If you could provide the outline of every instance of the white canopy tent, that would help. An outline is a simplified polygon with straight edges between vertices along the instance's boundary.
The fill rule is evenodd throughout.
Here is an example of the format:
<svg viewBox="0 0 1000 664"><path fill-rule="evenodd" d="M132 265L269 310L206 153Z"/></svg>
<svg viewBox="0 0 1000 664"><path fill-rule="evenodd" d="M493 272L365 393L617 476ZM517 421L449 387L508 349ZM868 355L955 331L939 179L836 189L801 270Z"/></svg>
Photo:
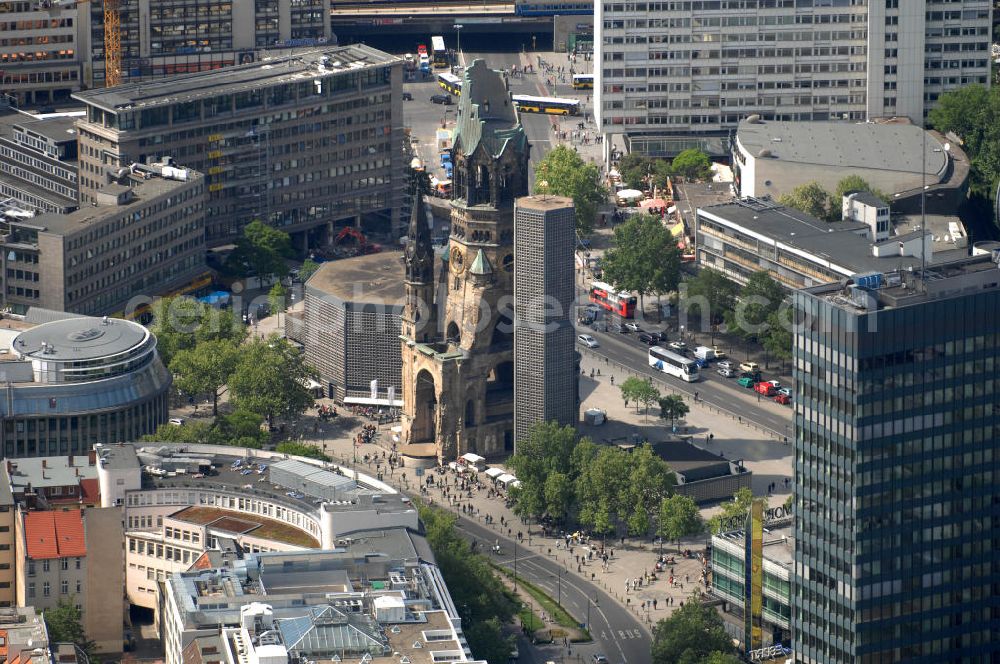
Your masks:
<svg viewBox="0 0 1000 664"><path fill-rule="evenodd" d="M505 474L505 471L499 468L491 467L486 470L485 473L490 479L495 479L501 475Z"/></svg>
<svg viewBox="0 0 1000 664"><path fill-rule="evenodd" d="M496 481L502 484L506 487L518 479L513 475L505 473L497 477Z"/></svg>
<svg viewBox="0 0 1000 664"><path fill-rule="evenodd" d="M478 470L485 463L485 458L473 453L465 453L460 457L459 462L463 464Z"/></svg>

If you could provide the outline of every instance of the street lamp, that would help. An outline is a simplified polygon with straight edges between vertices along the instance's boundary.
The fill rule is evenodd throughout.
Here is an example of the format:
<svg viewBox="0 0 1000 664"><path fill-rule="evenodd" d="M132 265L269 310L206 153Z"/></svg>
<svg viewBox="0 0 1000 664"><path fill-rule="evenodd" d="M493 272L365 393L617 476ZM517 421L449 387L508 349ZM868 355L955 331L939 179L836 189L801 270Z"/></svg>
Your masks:
<svg viewBox="0 0 1000 664"><path fill-rule="evenodd" d="M586 625L588 630L591 628L590 615L591 604L596 608L599 607L598 598L595 593L595 597L592 599L588 597L587 612L587 620Z"/></svg>
<svg viewBox="0 0 1000 664"><path fill-rule="evenodd" d="M561 607L561 577L570 570L564 569L560 571L555 575L551 575L557 577L557 604Z"/></svg>
<svg viewBox="0 0 1000 664"><path fill-rule="evenodd" d="M465 26L462 24L454 24L454 28L456 32L457 40L457 46L456 53L460 55L461 51L460 43L460 39L461 29Z"/></svg>

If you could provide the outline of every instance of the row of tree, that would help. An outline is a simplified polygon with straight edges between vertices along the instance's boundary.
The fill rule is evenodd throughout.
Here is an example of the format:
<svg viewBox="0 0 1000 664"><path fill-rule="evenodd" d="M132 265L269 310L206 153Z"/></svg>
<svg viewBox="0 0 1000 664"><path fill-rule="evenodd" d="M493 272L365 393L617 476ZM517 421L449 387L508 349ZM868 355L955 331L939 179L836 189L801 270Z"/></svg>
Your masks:
<svg viewBox="0 0 1000 664"><path fill-rule="evenodd" d="M648 157L635 153L627 155L620 160L618 168L623 182L630 188L644 190L655 188L664 188L669 177L681 177L692 180L708 179L712 176L711 161L707 154L695 148L691 148L683 151L671 160Z"/></svg>
<svg viewBox="0 0 1000 664"><path fill-rule="evenodd" d="M940 95L935 106L928 115L929 124L943 133L952 132L962 139L962 147L968 156L971 165L970 180L970 193L975 197L992 201L1000 176L1000 90L995 86L990 88L974 83Z"/></svg>
<svg viewBox="0 0 1000 664"><path fill-rule="evenodd" d="M513 492L516 514L537 519L550 518L562 524L572 519L596 534L604 536L625 533L632 536L647 536L651 531L655 520L659 534L672 541L703 531L703 526L696 505L690 498L673 494L675 476L666 463L656 455L647 443L628 452L616 446L597 445L588 438L578 438L574 429L549 422L535 425L525 440L520 442L516 453L508 459L508 465L522 484Z"/></svg>
<svg viewBox="0 0 1000 664"><path fill-rule="evenodd" d="M860 192L869 192L887 203L891 203L891 199L883 192L875 188L858 175L850 175L840 180L834 192L830 192L817 182L813 181L796 187L790 192L779 197L778 201L781 205L795 209L821 220L831 222L840 221L842 217L842 197L848 194Z"/></svg>
<svg viewBox="0 0 1000 664"><path fill-rule="evenodd" d="M419 515L424 526L426 539L432 550L454 604L458 609L463 622L463 631L475 656L493 664L507 664L514 645L512 638L504 633L504 625L510 623L518 609L518 602L506 589L484 556L474 552L469 543L458 535L455 526L457 518L453 513L420 504Z"/></svg>
<svg viewBox="0 0 1000 664"><path fill-rule="evenodd" d="M767 271L759 271L751 274L746 285L741 287L718 271L704 266L696 276L685 283L687 302L681 301L681 307L687 306L687 314L712 326L717 326L725 323L727 330L748 342L759 342L772 356L783 360L791 357L793 340L792 329L792 315L787 292Z"/></svg>
<svg viewBox="0 0 1000 664"><path fill-rule="evenodd" d="M633 376L626 379L618 386L626 406L630 403L634 403L637 411L641 405L648 416L648 408L654 404L659 404L660 418L673 424L679 419L683 418L689 411L689 407L679 394L662 395L649 378L642 378Z"/></svg>
<svg viewBox="0 0 1000 664"><path fill-rule="evenodd" d="M640 307L644 308L645 295L656 295L658 299L662 296L677 290L680 279L681 253L671 232L658 216L641 213L632 215L624 222L615 227L613 247L605 252L602 263L605 279L619 289L637 293L640 300Z"/></svg>
<svg viewBox="0 0 1000 664"><path fill-rule="evenodd" d="M265 421L269 431L277 419L291 419L301 414L315 402L307 382L315 376L315 371L305 364L302 354L285 340L276 336L247 340L247 328L233 311L217 309L189 298L165 298L153 305L154 323L150 328L156 336L161 357L173 374L175 387L193 400L209 394L216 419L211 423L193 423L182 426L163 425L154 436L157 440L227 444L259 448L270 436L261 426ZM218 399L228 386L233 412L219 416Z"/></svg>

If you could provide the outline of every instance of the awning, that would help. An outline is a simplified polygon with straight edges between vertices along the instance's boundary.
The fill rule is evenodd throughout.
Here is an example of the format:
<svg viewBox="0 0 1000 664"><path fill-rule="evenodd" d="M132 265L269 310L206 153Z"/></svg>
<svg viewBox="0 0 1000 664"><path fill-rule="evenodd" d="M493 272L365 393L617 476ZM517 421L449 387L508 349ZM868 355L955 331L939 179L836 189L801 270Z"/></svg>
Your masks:
<svg viewBox="0 0 1000 664"><path fill-rule="evenodd" d="M618 198L623 199L628 199L632 200L640 198L643 196L643 192L633 189L624 189L616 193Z"/></svg>
<svg viewBox="0 0 1000 664"><path fill-rule="evenodd" d="M664 208L668 205L665 200L661 198L656 198L652 199L647 199L640 202L640 207L648 209L651 208L656 209L660 209Z"/></svg>
<svg viewBox="0 0 1000 664"><path fill-rule="evenodd" d="M369 397L358 397L346 396L343 403L347 404L368 405L402 407L404 402L400 399L395 399L391 402L386 398L379 398L373 399Z"/></svg>
<svg viewBox="0 0 1000 664"><path fill-rule="evenodd" d="M493 467L486 470L485 474L492 479L496 478L501 475L505 474L504 470L497 468Z"/></svg>
<svg viewBox="0 0 1000 664"><path fill-rule="evenodd" d="M505 485L505 486L513 482L517 479L514 475L508 474L505 473L496 478L496 482L497 481Z"/></svg>
<svg viewBox="0 0 1000 664"><path fill-rule="evenodd" d="M674 238L680 237L684 235L684 223L685 222L681 221L670 227L670 232Z"/></svg>
<svg viewBox="0 0 1000 664"><path fill-rule="evenodd" d="M466 463L474 465L485 461L485 458L476 454L472 453L466 453L462 455L461 459L465 461Z"/></svg>

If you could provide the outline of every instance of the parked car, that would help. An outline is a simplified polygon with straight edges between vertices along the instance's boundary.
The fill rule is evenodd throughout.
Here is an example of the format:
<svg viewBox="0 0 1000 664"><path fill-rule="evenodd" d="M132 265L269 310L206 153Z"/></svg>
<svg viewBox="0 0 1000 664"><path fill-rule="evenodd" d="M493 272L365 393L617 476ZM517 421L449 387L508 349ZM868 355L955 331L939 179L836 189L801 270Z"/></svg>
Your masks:
<svg viewBox="0 0 1000 664"><path fill-rule="evenodd" d="M412 101L413 99L412 93L408 92L403 92L402 95L402 100L407 101Z"/></svg>
<svg viewBox="0 0 1000 664"><path fill-rule="evenodd" d="M718 374L726 378L730 378L734 376L735 372L731 369L726 367L720 367L716 370Z"/></svg>
<svg viewBox="0 0 1000 664"><path fill-rule="evenodd" d="M754 388L754 380L750 377L744 376L738 379L738 384L743 387L750 389Z"/></svg>
<svg viewBox="0 0 1000 664"><path fill-rule="evenodd" d="M768 382L757 382L754 387L755 391L764 396L769 397L775 395L775 387Z"/></svg>
<svg viewBox="0 0 1000 664"><path fill-rule="evenodd" d="M717 363L718 368L722 369L726 369L731 371L735 371L733 363L727 360L725 360Z"/></svg>
<svg viewBox="0 0 1000 664"><path fill-rule="evenodd" d="M659 341L658 336L647 332L640 332L638 336L638 340L650 346L654 345Z"/></svg>
<svg viewBox="0 0 1000 664"><path fill-rule="evenodd" d="M452 104L452 100L451 95L443 94L435 94L430 97L430 101L435 104L450 105Z"/></svg>
<svg viewBox="0 0 1000 664"><path fill-rule="evenodd" d="M755 373L759 373L760 369L759 365L754 362L742 362L739 366L740 370L746 372Z"/></svg>
<svg viewBox="0 0 1000 664"><path fill-rule="evenodd" d="M674 350L682 354L686 351L686 343L682 341L674 341L669 343L669 347Z"/></svg>
<svg viewBox="0 0 1000 664"><path fill-rule="evenodd" d="M588 334L582 334L578 336L578 340L583 344L589 348L596 348L600 345L598 341L592 336Z"/></svg>
<svg viewBox="0 0 1000 664"><path fill-rule="evenodd" d="M778 393L781 394L785 395L791 398L793 396L791 388L787 387L781 387L778 389Z"/></svg>
<svg viewBox="0 0 1000 664"><path fill-rule="evenodd" d="M765 382L771 383L770 384L777 390L782 387L780 381L776 380L769 380Z"/></svg>
<svg viewBox="0 0 1000 664"><path fill-rule="evenodd" d="M642 330L639 325L635 322L629 322L625 323L625 327L630 331L635 332L641 332Z"/></svg>
<svg viewBox="0 0 1000 664"><path fill-rule="evenodd" d="M774 397L774 401L782 405L789 405L792 400L788 395L779 393Z"/></svg>

